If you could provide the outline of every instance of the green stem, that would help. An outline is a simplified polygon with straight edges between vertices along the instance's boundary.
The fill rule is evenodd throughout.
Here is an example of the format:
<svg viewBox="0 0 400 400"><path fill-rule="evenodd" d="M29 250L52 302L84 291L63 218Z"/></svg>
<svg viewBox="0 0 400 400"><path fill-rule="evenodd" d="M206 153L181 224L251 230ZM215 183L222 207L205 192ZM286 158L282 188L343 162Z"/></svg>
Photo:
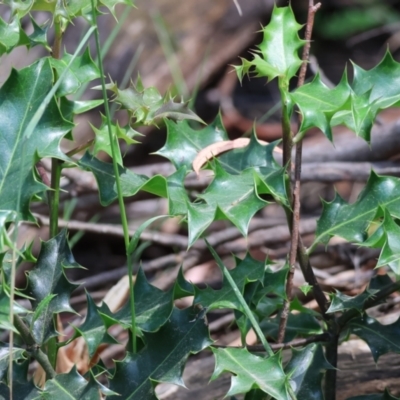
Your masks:
<svg viewBox="0 0 400 400"><path fill-rule="evenodd" d="M40 348L36 343L30 332L28 328L19 316L15 314L14 319L14 326L18 331L21 337L27 346L27 353L39 362L45 372L48 379L53 379L56 375L56 373L48 358L44 352Z"/></svg>
<svg viewBox="0 0 400 400"><path fill-rule="evenodd" d="M136 324L134 298L133 271L132 258L128 252L129 244L129 230L128 223L124 201L119 172L119 167L116 160L121 158L121 153L118 145L118 141L113 138L111 122L111 116L106 91L103 65L101 61L101 57L98 56L101 83L106 117L112 156L113 171L115 176L119 207L121 215L121 220L124 236L124 241L127 259L129 279L130 293L131 319L131 334L132 352L135 353L137 348L136 341ZM95 1L91 0L93 21L96 27L95 32L95 39L97 54L101 54L101 50L98 30L95 9Z"/></svg>
<svg viewBox="0 0 400 400"><path fill-rule="evenodd" d="M243 308L244 312L246 316L250 321L266 352L268 356L272 356L274 354L272 349L265 337L261 329L252 312L246 302L242 294L236 284L230 273L223 263L221 259L215 251L208 242L209 241L205 240L207 246L209 250L212 254L225 278L226 278L234 292L240 304Z"/></svg>

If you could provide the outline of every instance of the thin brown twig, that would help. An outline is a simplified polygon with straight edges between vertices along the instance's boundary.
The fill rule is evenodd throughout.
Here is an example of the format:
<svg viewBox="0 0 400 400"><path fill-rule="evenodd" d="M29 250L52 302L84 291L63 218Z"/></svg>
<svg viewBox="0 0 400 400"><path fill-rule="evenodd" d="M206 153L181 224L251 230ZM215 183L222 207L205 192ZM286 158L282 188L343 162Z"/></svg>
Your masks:
<svg viewBox="0 0 400 400"><path fill-rule="evenodd" d="M278 332L278 343L283 343L289 314L290 303L292 298L293 286L293 280L297 255L300 242L299 230L300 212L300 186L301 174L302 152L302 143L301 141L296 144L296 151L294 171L294 185L292 195L292 205L293 211L289 217L292 217L291 230L291 238L289 258L289 270L286 285L286 298L283 305ZM310 50L312 32L315 14L321 5L320 3L314 6L314 0L309 0L309 9L305 37L306 42L303 50L302 63L299 75L297 88L304 84Z"/></svg>

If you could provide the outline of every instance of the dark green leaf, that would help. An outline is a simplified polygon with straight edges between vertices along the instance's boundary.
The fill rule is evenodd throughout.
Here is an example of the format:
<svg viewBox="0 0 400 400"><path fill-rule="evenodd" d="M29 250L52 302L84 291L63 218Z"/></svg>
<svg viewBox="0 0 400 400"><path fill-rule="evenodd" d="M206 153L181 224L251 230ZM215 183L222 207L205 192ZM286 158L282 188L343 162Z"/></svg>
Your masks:
<svg viewBox="0 0 400 400"><path fill-rule="evenodd" d="M188 171L192 170L192 163L193 161L201 150L211 144L221 141L229 140L221 119L221 115L218 115L212 124L200 130L196 130L192 129L187 121L176 122L167 120L165 121L167 129L167 140L163 148L155 153L169 159L174 165L178 169L185 166Z"/></svg>
<svg viewBox="0 0 400 400"><path fill-rule="evenodd" d="M290 376L290 383L298 399L317 400L323 400L324 398L322 387L322 380L326 369L334 369L326 360L322 348L320 344L309 344L309 345L300 350L292 348L293 355L289 363L286 365L285 370L286 374Z"/></svg>
<svg viewBox="0 0 400 400"><path fill-rule="evenodd" d="M24 131L52 87L53 75L48 59L43 59L18 72L13 70L7 80L0 89L0 140L2 144L0 148L0 209L2 213L2 222L18 216L23 220L34 221L29 208L29 202L34 195L44 191L48 187L35 180L33 172L36 157L51 157L68 160L60 150L59 143L62 138L74 126L62 119L56 102L52 100L44 113L33 134L28 138L24 138ZM16 212L12 217L10 212ZM4 230L4 224L0 228Z"/></svg>
<svg viewBox="0 0 400 400"><path fill-rule="evenodd" d="M313 247L318 243L327 244L332 236L339 236L351 242L362 243L367 237L367 229L376 216L378 207L385 207L393 217L400 218L400 181L397 177L379 176L372 171L369 179L364 189L359 196L356 202L352 204L348 204L337 194L334 200L330 203L324 202L323 212L317 223L316 237L312 246Z"/></svg>
<svg viewBox="0 0 400 400"><path fill-rule="evenodd" d="M375 362L377 362L380 356L389 352L400 353L400 343L399 339L400 331L400 318L392 324L388 325L383 325L374 319L366 315L352 320L345 326L350 329L350 332L356 335L366 342L370 348Z"/></svg>
<svg viewBox="0 0 400 400"><path fill-rule="evenodd" d="M13 361L17 362L25 358L24 356L25 350L21 348L13 347L10 354L10 345L7 343L0 342L0 382L6 382L7 378L7 374L9 365L10 355L11 354Z"/></svg>
<svg viewBox="0 0 400 400"><path fill-rule="evenodd" d="M165 292L149 284L141 268L136 277L134 294L135 302L136 326L140 329L146 332L155 332L166 323L173 309L173 292L171 291ZM116 323L120 323L127 327L131 327L131 315L130 302L128 301L121 310L112 316Z"/></svg>
<svg viewBox="0 0 400 400"><path fill-rule="evenodd" d="M327 313L332 313L346 310L351 309L355 309L361 312L363 311L363 307L366 300L374 296L377 290L367 290L362 293L356 296L348 296L338 291L335 293L330 294L331 299L331 303Z"/></svg>
<svg viewBox="0 0 400 400"><path fill-rule="evenodd" d="M277 77L283 77L286 84L295 75L301 64L301 60L298 55L299 48L303 46L305 41L299 39L298 32L302 27L296 21L291 7L279 7L274 6L270 23L262 29L263 35L263 42L258 46L259 50L252 61L243 60L243 65L235 68L240 79L249 72L255 72L256 76L265 77L271 80Z"/></svg>
<svg viewBox="0 0 400 400"><path fill-rule="evenodd" d="M99 307L95 305L94 301L88 293L86 293L87 301L87 311L86 318L83 324L78 327L74 327L75 331L75 337L82 336L87 344L90 359L95 353L99 345L103 343L112 344L119 344L112 336L108 334L107 329L110 325L108 323L109 319L104 316L111 314L111 312L106 304L104 303Z"/></svg>
<svg viewBox="0 0 400 400"><path fill-rule="evenodd" d="M237 348L229 348L225 349L219 348L212 348L216 361L215 369L213 374L211 380L216 379L222 372L229 372L234 374L231 379L231 386L227 395L233 395L242 393L246 393L252 389L259 388L270 395L277 400L289 400L290 396L288 392L289 381L282 368L280 352L268 358L259 357L250 353L245 349Z"/></svg>
<svg viewBox="0 0 400 400"><path fill-rule="evenodd" d="M184 297L191 296L195 294L194 287L191 283L186 280L183 274L183 272L182 267L181 267L174 285L174 299L179 299Z"/></svg>
<svg viewBox="0 0 400 400"><path fill-rule="evenodd" d="M146 345L138 354L128 354L124 360L116 363L116 372L110 383L110 388L121 396L111 396L110 399L118 400L122 398L126 400L132 399L149 400L157 399L154 390L154 384L158 382L167 382L183 386L182 375L185 362L190 353L197 353L212 343L204 319L204 312L199 312L194 309L188 309L182 310L174 309L169 321L156 333L145 333L144 338Z"/></svg>
<svg viewBox="0 0 400 400"><path fill-rule="evenodd" d="M215 290L209 287L205 289L200 289L195 285L195 295L194 304L199 304L208 310L219 308L226 308L235 309L243 311L242 307L233 289L228 282L224 277L222 288L218 290ZM263 280L265 267L265 263L254 259L247 253L246 257L238 262L237 265L230 273L242 295L243 293L245 285L250 282L261 281Z"/></svg>
<svg viewBox="0 0 400 400"><path fill-rule="evenodd" d="M74 312L69 303L70 296L73 290L78 286L69 282L65 275L64 268L79 268L80 266L75 261L69 248L65 229L58 234L58 235L46 242L43 242L38 259L37 264L34 268L28 275L28 285L27 292L34 300L31 301L33 310L37 309L43 300L52 295L56 295L47 303L42 305L42 311L36 320L31 320L30 329L35 340L39 344L43 344L50 338L57 335L54 326L54 314L62 312Z"/></svg>

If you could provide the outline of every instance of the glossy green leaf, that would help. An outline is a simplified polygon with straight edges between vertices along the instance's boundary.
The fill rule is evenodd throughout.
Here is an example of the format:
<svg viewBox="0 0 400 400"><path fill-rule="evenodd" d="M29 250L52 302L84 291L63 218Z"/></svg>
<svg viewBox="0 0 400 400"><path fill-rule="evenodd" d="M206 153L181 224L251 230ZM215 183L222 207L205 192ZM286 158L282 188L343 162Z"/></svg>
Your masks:
<svg viewBox="0 0 400 400"><path fill-rule="evenodd" d="M10 300L9 295L5 292L4 287L6 286L6 282L1 282L0 289L0 330L4 329L5 330L12 330L15 332L17 332L10 320ZM13 314L21 314L27 312L24 308L14 301Z"/></svg>
<svg viewBox="0 0 400 400"><path fill-rule="evenodd" d="M262 29L263 35L263 40L255 53L252 61L243 60L243 65L235 67L240 80L246 74L250 72L254 72L255 76L266 77L271 80L277 77L282 77L287 82L296 74L301 64L301 60L298 54L299 49L304 45L305 41L301 40L298 35L298 32L302 26L297 23L291 7L279 7L274 6L270 23Z"/></svg>
<svg viewBox="0 0 400 400"><path fill-rule="evenodd" d="M111 344L118 344L115 338L114 338L106 331L112 324L108 323L109 319L105 316L112 313L104 302L99 308L94 302L91 296L86 291L87 305L87 312L85 321L78 327L74 327L75 331L75 337L82 336L86 342L90 359L94 355L100 344L104 343Z"/></svg>
<svg viewBox="0 0 400 400"><path fill-rule="evenodd" d="M308 336L323 333L322 329L318 321L314 316L307 314L296 314L290 313L288 317L287 326L284 339L284 342L288 342L299 336ZM260 322L260 326L267 337L271 337L276 340L278 335L278 331L280 318L279 315L272 318L266 318Z"/></svg>
<svg viewBox="0 0 400 400"><path fill-rule="evenodd" d="M52 400L50 399L65 400L99 400L101 392L112 393L102 385L95 380L91 375L89 382L78 373L75 365L69 373L61 374L57 374L55 378L46 381L41 399Z"/></svg>
<svg viewBox="0 0 400 400"><path fill-rule="evenodd" d="M80 266L75 261L69 248L67 240L66 231L62 230L58 235L46 242L43 241L37 263L33 270L29 272L27 292L34 300L31 300L32 308L35 311L40 305L42 309L36 320L30 319L30 329L35 340L39 344L43 344L50 338L57 335L54 325L54 314L62 312L74 312L69 303L71 293L78 286L69 282L65 275L64 268L79 268ZM41 303L51 295L55 295L49 302Z"/></svg>
<svg viewBox="0 0 400 400"><path fill-rule="evenodd" d="M99 69L92 59L90 53L89 48L87 48L82 56L78 56L72 63L57 92L57 96L60 97L75 93L78 91L83 84L91 81L100 77ZM62 74L71 60L72 55L65 53L61 59L50 58L51 66L57 71L58 77Z"/></svg>
<svg viewBox="0 0 400 400"><path fill-rule="evenodd" d="M183 271L181 266L177 278L175 281L173 292L174 292L174 299L178 299L189 296L193 296L195 294L194 287L191 283L186 280L183 274Z"/></svg>
<svg viewBox="0 0 400 400"><path fill-rule="evenodd" d="M214 179L203 194L198 195L199 202L188 205L189 246L191 246L214 220L226 219L232 222L244 236L246 236L250 221L253 216L268 203L260 198L255 187L255 172L250 169L245 170L239 175L232 175L226 172L221 166L218 161L215 161L215 175Z"/></svg>
<svg viewBox="0 0 400 400"><path fill-rule="evenodd" d="M34 164L38 157L53 157L61 159L67 159L59 148L59 143L62 138L74 126L62 119L56 102L52 100L45 111L34 132L28 139L24 137L24 131L52 87L53 76L51 68L47 59L43 59L20 71L12 70L11 74L0 90L0 209L5 220L10 220L11 212L16 212L13 216L30 221L34 220L29 209L29 202L34 195L44 191L47 187L35 179L33 172ZM0 228L4 230L4 224Z"/></svg>
<svg viewBox="0 0 400 400"><path fill-rule="evenodd" d="M136 317L135 319L137 327L143 331L148 332L155 332L168 321L169 318L173 309L173 292L171 291L165 292L148 283L142 269L140 269L137 274L134 288L135 310ZM127 327L131 327L131 317L130 302L128 301L119 311L110 317L114 319L115 323L120 323Z"/></svg>
<svg viewBox="0 0 400 400"><path fill-rule="evenodd" d="M116 400L122 398L126 400L134 399L149 400L157 399L153 389L157 382L167 382L183 386L182 373L186 360L190 353L197 353L211 344L203 312L192 308L181 310L175 308L168 322L156 333L144 333L144 339L146 346L136 354L128 354L124 360L116 363L115 375L110 382L110 389L120 394L108 398Z"/></svg>
<svg viewBox="0 0 400 400"><path fill-rule="evenodd" d="M345 106L349 98L351 90L347 80L347 74L345 73L340 82L335 88L331 89L322 82L320 76L317 74L312 82L302 86L289 95L291 99L299 108L302 116L301 121L301 125L299 129L299 135L314 127L319 128L329 140L333 140L330 122L333 116Z"/></svg>
<svg viewBox="0 0 400 400"><path fill-rule="evenodd" d="M200 151L211 144L221 141L229 140L221 119L221 115L218 115L213 123L199 130L192 129L187 121L182 121L176 122L168 120L165 121L167 129L167 139L165 145L155 153L169 159L174 165L178 169L185 165L188 171L192 170L192 162Z"/></svg>
<svg viewBox="0 0 400 400"><path fill-rule="evenodd" d="M11 22L7 23L0 17L0 56L4 54L9 53L16 47L20 45L26 45L30 43L28 38L21 26L19 18L13 18Z"/></svg>
<svg viewBox="0 0 400 400"><path fill-rule="evenodd" d="M335 293L330 295L331 299L330 306L326 313L332 313L346 310L351 309L355 309L361 312L363 311L363 307L366 300L374 296L377 290L372 291L367 290L362 293L356 296L348 296L338 291Z"/></svg>
<svg viewBox="0 0 400 400"><path fill-rule="evenodd" d="M73 101L66 98L68 97L60 97L60 110L64 118L69 121L73 121L73 117L77 114L81 114L95 108L103 103L102 99L89 100L85 101Z"/></svg>
<svg viewBox="0 0 400 400"><path fill-rule="evenodd" d="M20 18L27 14L30 10L35 0L4 0L1 2L9 6L11 10L11 15L15 15L19 18Z"/></svg>
<svg viewBox="0 0 400 400"><path fill-rule="evenodd" d="M0 382L6 382L8 377L7 376L10 358L10 354L11 354L13 360L17 362L18 361L26 359L24 355L26 350L21 348L13 347L11 353L10 352L10 347L9 343L0 342Z"/></svg>
<svg viewBox="0 0 400 400"><path fill-rule="evenodd" d="M254 131L251 136L249 145L243 148L230 151L221 155L218 159L222 167L230 174L237 175L249 168L253 169L256 173L256 177L255 182L258 194L269 194L273 196L277 202L288 206L289 202L287 198L285 169L280 166L274 159L273 153L278 141L263 146L258 140Z"/></svg>
<svg viewBox="0 0 400 400"><path fill-rule="evenodd" d="M289 379L285 374L282 368L281 359L281 354L278 353L268 358L265 358L252 354L245 349L237 348L212 348L215 358L215 370L210 380L216 379L222 372L229 372L233 374L231 381L231 387L226 395L233 395L247 392L252 389L259 388L277 400L289 400L290 396L288 392Z"/></svg>
<svg viewBox="0 0 400 400"><path fill-rule="evenodd" d="M356 335L366 342L369 346L375 362L377 362L380 356L389 352L400 353L400 343L398 339L400 334L400 318L392 324L388 325L382 325L376 320L366 315L352 320L345 326L350 329L350 332Z"/></svg>
<svg viewBox="0 0 400 400"><path fill-rule="evenodd" d="M397 177L379 176L372 171L369 179L365 187L355 202L351 204L347 203L337 194L334 200L330 203L324 202L322 215L317 223L316 237L312 246L312 248L318 243L327 244L332 236L339 236L351 242L362 243L367 237L367 228L376 216L378 207L385 207L391 215L396 218L400 218L400 181Z"/></svg>
<svg viewBox="0 0 400 400"><path fill-rule="evenodd" d="M137 82L126 89L119 89L116 84L112 82L107 85L107 89L112 91L115 96L114 101L118 103L122 109L127 110L130 117L135 124L148 125L154 125L164 118L169 118L177 120L182 120L191 119L199 122L203 122L195 113L188 108L187 104L181 103L175 103L169 95L162 96L158 90L154 87L144 88L139 77Z"/></svg>
<svg viewBox="0 0 400 400"><path fill-rule="evenodd" d="M233 289L225 278L223 278L222 288L217 290L208 287L204 289L200 289L196 286L194 286L195 292L194 304L199 304L208 311L219 308L226 308L239 310L243 311L242 307ZM254 259L248 253L243 260L238 260L235 268L229 271L241 293L243 294L245 285L250 282L262 281L264 276L265 263Z"/></svg>
<svg viewBox="0 0 400 400"><path fill-rule="evenodd" d="M292 349L293 354L291 360L285 367L285 373L290 376L290 383L298 399L317 400L324 400L322 384L324 373L327 369L333 369L333 367L326 361L322 347L320 344L310 344L302 349Z"/></svg>
<svg viewBox="0 0 400 400"><path fill-rule="evenodd" d="M33 32L28 36L29 42L30 42L29 47L33 47L37 45L41 45L45 47L47 50L51 50L51 48L48 43L47 38L47 33L49 26L47 23L41 26L37 24L37 23L31 15L31 21L33 28Z"/></svg>

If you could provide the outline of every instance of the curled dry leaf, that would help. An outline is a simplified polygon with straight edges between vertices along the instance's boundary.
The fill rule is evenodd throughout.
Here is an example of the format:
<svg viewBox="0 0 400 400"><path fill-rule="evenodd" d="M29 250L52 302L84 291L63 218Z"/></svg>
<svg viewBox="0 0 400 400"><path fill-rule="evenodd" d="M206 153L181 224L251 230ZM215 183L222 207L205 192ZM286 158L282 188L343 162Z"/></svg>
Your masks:
<svg viewBox="0 0 400 400"><path fill-rule="evenodd" d="M201 168L206 162L224 152L231 150L245 147L249 144L250 140L249 138L239 138L234 140L228 141L220 141L212 144L206 147L199 152L194 160L192 164L194 172L198 175ZM274 151L281 153L283 151L279 148L275 148ZM269 144L269 142L263 141L258 141L262 144L265 145Z"/></svg>

